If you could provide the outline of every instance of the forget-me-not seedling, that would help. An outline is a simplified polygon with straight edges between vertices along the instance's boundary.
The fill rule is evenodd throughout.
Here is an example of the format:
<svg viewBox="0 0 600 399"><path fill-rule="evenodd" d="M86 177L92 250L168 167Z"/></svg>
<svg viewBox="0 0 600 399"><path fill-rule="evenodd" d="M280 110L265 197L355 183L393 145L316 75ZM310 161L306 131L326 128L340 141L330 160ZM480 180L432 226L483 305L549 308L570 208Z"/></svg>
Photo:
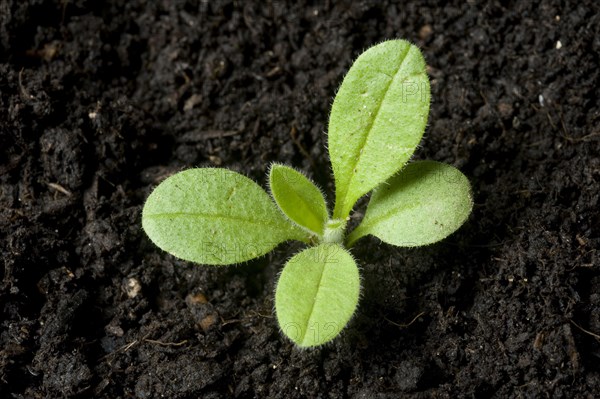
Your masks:
<svg viewBox="0 0 600 399"><path fill-rule="evenodd" d="M470 214L473 205L469 181L460 171L449 165L432 161L419 161L407 164L423 135L429 113L430 93L425 61L418 48L403 40L390 40L372 47L359 56L346 75L333 103L328 130L328 145L335 181L335 203L331 214L322 191L302 173L286 165L272 164L269 173L270 196L255 182L236 172L219 168L200 168L185 170L168 178L158 185L148 198L143 209L142 224L146 233L158 247L182 259L202 264L225 265L243 262L265 254L284 241L297 240L309 246L291 258L284 267L275 290L275 310L281 331L300 347L319 346L335 338L346 325L356 310L360 291L359 269L349 250L361 237L372 235L389 244L397 246L423 246L442 240L461 226ZM357 201L371 191L372 195L361 223L346 236L345 231L350 214Z"/></svg>

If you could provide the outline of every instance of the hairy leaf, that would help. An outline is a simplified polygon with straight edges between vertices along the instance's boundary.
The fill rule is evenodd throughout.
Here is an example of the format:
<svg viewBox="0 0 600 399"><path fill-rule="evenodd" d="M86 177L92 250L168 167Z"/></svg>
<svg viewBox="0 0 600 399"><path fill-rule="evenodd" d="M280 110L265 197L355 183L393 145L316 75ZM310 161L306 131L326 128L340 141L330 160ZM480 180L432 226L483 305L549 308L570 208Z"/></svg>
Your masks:
<svg viewBox="0 0 600 399"><path fill-rule="evenodd" d="M160 248L182 259L199 263L221 265L237 263L258 257L268 252L281 242L291 239L308 241L308 234L286 220L266 192L254 182L243 175L225 169L213 168L202 168L183 171L168 178L155 188L145 203L142 215L142 226L149 237Z"/></svg>
<svg viewBox="0 0 600 399"><path fill-rule="evenodd" d="M364 235L371 234L392 245L408 247L427 245L441 240L457 230L465 221L471 212L473 203L468 179L457 169L447 164L431 161L420 161L409 164L397 175L373 192L363 221L348 237L347 242L349 246Z"/></svg>
<svg viewBox="0 0 600 399"><path fill-rule="evenodd" d="M357 306L360 288L360 281L358 269L352 255L338 244L322 244L304 250L289 260L285 266L277 284L275 299L276 313L281 331L300 347L318 346L336 337L349 321Z"/></svg>
<svg viewBox="0 0 600 399"><path fill-rule="evenodd" d="M273 164L270 170L269 179L271 192L277 204L288 218L300 226L305 228L318 235L323 235L324 226L329 217L325 200L321 191L306 177L301 173L289 167L278 164Z"/></svg>
<svg viewBox="0 0 600 399"><path fill-rule="evenodd" d="M390 40L377 45L362 53L351 67L342 84L333 103L329 124L328 144L336 185L336 202L333 217L337 219L345 219L358 199L399 171L410 158L421 139L427 122L430 98L429 81L425 70L426 64L419 49L405 40Z"/></svg>

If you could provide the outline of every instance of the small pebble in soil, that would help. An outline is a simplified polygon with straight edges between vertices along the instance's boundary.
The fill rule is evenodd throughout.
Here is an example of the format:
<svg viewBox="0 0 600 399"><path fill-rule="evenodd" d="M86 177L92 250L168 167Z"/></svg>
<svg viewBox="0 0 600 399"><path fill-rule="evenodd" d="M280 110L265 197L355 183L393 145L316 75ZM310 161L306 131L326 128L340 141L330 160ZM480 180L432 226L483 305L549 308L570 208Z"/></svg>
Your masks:
<svg viewBox="0 0 600 399"><path fill-rule="evenodd" d="M129 298L135 298L141 291L141 287L140 281L133 277L128 279L127 280L124 286L124 288L126 293Z"/></svg>

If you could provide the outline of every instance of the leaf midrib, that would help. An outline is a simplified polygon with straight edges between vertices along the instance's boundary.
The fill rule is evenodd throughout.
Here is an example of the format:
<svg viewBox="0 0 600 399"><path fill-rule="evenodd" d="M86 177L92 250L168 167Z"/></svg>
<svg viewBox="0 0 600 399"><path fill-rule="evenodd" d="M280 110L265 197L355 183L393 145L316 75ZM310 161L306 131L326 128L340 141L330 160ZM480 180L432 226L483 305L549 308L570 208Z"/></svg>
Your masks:
<svg viewBox="0 0 600 399"><path fill-rule="evenodd" d="M340 206L344 206L347 199L350 185L356 174L355 170L360 161L363 152L361 150L365 145L371 133L373 127L377 119L382 106L389 92L390 88L402 67L410 50L411 46L407 46L407 49L401 57L401 61L393 76L389 81L385 90L385 92L380 101L375 112L375 114L371 119L365 134L363 135L363 139L360 146L357 146L354 152L354 157L350 158L356 160L350 169L350 176L345 187L343 196L339 197L343 199ZM341 217L341 215L334 215L334 217Z"/></svg>
<svg viewBox="0 0 600 399"><path fill-rule="evenodd" d="M185 217L187 218L192 217L210 219L224 219L239 222L244 222L252 224L272 226L276 226L277 224L273 222L269 221L269 222L262 220L251 219L237 216L220 214L210 214L198 212L173 212L171 213L165 213L144 215L144 218L168 218Z"/></svg>
<svg viewBox="0 0 600 399"><path fill-rule="evenodd" d="M300 341L304 344L304 343L310 322L312 319L313 314L315 305L317 301L317 299L322 283L323 277L325 273L326 262L325 261L322 265L321 263L321 269L319 279L315 293L314 298L311 304L311 309L310 309L308 318L304 327L302 336Z"/></svg>
<svg viewBox="0 0 600 399"><path fill-rule="evenodd" d="M325 220L323 220L314 212L314 208L304 197L300 195L292 188L288 191L290 191L295 198L297 202L299 202L303 212L300 212L311 219L312 219L312 223L306 223L311 224L321 225L321 232L317 231L320 229L315 229L307 225L301 225L308 229L316 234L322 234L322 231ZM292 219L294 222L299 223ZM280 206L282 209L284 208Z"/></svg>
<svg viewBox="0 0 600 399"><path fill-rule="evenodd" d="M408 210L420 207L422 205L420 202L417 204L403 204L397 207L389 208L389 210L385 211L373 218L367 219L365 224L363 228L367 231L377 225L381 222L389 219L390 215L395 214L397 215Z"/></svg>

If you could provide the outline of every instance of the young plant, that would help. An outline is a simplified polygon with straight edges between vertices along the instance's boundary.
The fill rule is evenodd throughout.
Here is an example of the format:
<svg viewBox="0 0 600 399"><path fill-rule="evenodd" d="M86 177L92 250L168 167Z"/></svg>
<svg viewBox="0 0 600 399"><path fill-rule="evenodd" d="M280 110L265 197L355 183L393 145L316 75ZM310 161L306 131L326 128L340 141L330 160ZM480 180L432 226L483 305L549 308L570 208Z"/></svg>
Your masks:
<svg viewBox="0 0 600 399"><path fill-rule="evenodd" d="M470 184L462 173L450 165L432 161L420 161L407 164L422 137L429 113L430 93L425 61L418 48L403 40L390 40L372 47L359 56L347 74L334 100L329 123L328 145L335 181L335 205L331 215L321 190L301 173L287 166L275 164L270 167L269 184L272 198L252 180L233 171L216 168L201 168L185 170L164 180L149 196L143 210L142 223L145 232L158 247L182 259L202 264L225 265L243 262L266 254L283 241L298 240L309 245L291 258L283 268L275 292L275 310L281 331L300 347L318 346L336 337L354 314L360 294L359 270L349 250L361 237L372 235L389 244L402 247L416 247L440 241L459 228L470 214L472 207ZM371 198L361 223L349 235L344 234L353 207L360 198L372 191Z"/></svg>

